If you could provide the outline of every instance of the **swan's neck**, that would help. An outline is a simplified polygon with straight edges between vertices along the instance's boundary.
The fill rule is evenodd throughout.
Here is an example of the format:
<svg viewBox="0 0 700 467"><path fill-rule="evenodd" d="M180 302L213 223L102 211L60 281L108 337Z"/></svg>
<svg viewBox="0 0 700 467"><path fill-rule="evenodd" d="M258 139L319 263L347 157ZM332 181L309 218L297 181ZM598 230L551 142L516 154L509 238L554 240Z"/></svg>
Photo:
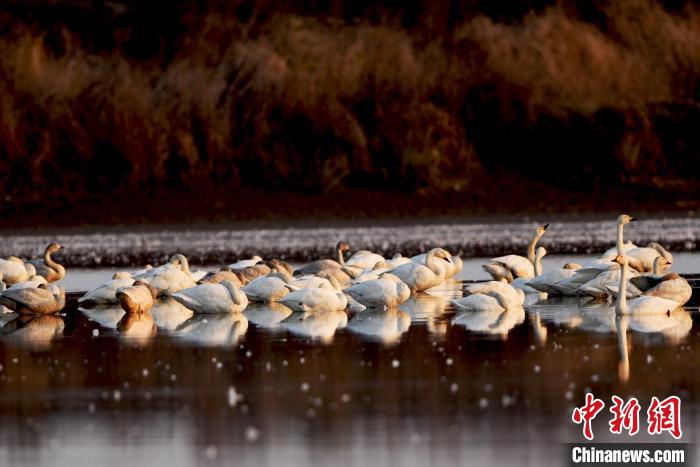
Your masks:
<svg viewBox="0 0 700 467"><path fill-rule="evenodd" d="M537 244L542 234L538 231L536 231L530 242L528 246L527 253L528 260L535 266L536 259L535 250Z"/></svg>
<svg viewBox="0 0 700 467"><path fill-rule="evenodd" d="M500 306L505 310L508 310L510 305L509 301L500 293L496 292L492 294L492 295L497 301Z"/></svg>
<svg viewBox="0 0 700 467"><path fill-rule="evenodd" d="M661 271L660 263L662 258L663 257L659 256L654 259L652 273L654 275L660 275Z"/></svg>
<svg viewBox="0 0 700 467"><path fill-rule="evenodd" d="M620 222L618 222L617 229L617 254L619 255L623 255L624 253L624 244L623 233L624 225Z"/></svg>
<svg viewBox="0 0 700 467"><path fill-rule="evenodd" d="M338 262L340 265L344 265L345 263L343 252L344 251L340 248L337 249Z"/></svg>
<svg viewBox="0 0 700 467"><path fill-rule="evenodd" d="M439 258L436 258L433 253L429 253L426 257L425 264L435 274L439 280L443 280L445 276L446 272L444 267L439 262Z"/></svg>
<svg viewBox="0 0 700 467"><path fill-rule="evenodd" d="M57 263L52 259L50 250L47 249L44 254L44 264L51 269L60 273L63 268L64 267Z"/></svg>
<svg viewBox="0 0 700 467"><path fill-rule="evenodd" d="M180 260L181 269L189 276L191 276L191 274L187 258L184 255L179 258Z"/></svg>
<svg viewBox="0 0 700 467"><path fill-rule="evenodd" d="M229 281L223 281L223 285L227 290L228 291L231 298L234 303L239 304L241 303L240 291L234 284Z"/></svg>
<svg viewBox="0 0 700 467"><path fill-rule="evenodd" d="M542 257L538 255L536 258L534 266L534 272L536 277L541 275L542 273Z"/></svg>
<svg viewBox="0 0 700 467"><path fill-rule="evenodd" d="M616 314L626 314L628 310L626 297L627 293L627 282L628 268L626 258L622 263L622 268L620 276L620 280L616 305Z"/></svg>

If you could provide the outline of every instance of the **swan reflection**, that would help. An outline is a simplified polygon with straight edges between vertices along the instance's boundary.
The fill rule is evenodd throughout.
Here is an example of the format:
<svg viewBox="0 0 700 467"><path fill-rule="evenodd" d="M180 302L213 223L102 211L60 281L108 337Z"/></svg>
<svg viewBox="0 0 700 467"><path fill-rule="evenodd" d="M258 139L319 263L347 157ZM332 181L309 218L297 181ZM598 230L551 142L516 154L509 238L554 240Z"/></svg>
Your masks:
<svg viewBox="0 0 700 467"><path fill-rule="evenodd" d="M406 332L409 328L411 323L411 318L407 313L397 308L383 309L376 309L368 308L362 312L358 313L352 318L348 324L348 329L369 339L373 340L377 340L385 344L392 344L398 342L402 334Z"/></svg>
<svg viewBox="0 0 700 467"><path fill-rule="evenodd" d="M447 320L445 316L448 312L449 297L447 294L443 295L438 295L423 293L415 295L404 303L400 304L398 308L408 314L412 322L425 322L427 328L430 333L441 337L445 336L447 329ZM461 289L459 293L456 298L461 297Z"/></svg>
<svg viewBox="0 0 700 467"><path fill-rule="evenodd" d="M286 306L276 302L271 302L269 303L254 303L249 305L244 312L249 321L258 326L266 328L279 328L279 323L292 314L292 310Z"/></svg>
<svg viewBox="0 0 700 467"><path fill-rule="evenodd" d="M94 307L88 308L79 307L78 310L91 321L96 323L102 327L114 330L126 313L119 305L99 305Z"/></svg>
<svg viewBox="0 0 700 467"><path fill-rule="evenodd" d="M12 313L16 318L6 322L0 331L3 340L7 340L37 350L45 350L49 348L53 340L63 335L65 325L63 320L60 316L52 315L26 315L22 316ZM4 319L9 314L3 314Z"/></svg>
<svg viewBox="0 0 700 467"><path fill-rule="evenodd" d="M171 297L164 297L157 300L154 304L149 313L153 318L157 327L166 331L174 331L194 315L194 312L183 305Z"/></svg>
<svg viewBox="0 0 700 467"><path fill-rule="evenodd" d="M452 324L462 326L473 332L499 336L505 339L510 331L516 326L525 321L525 310L521 307L516 307L501 311L494 310L484 311L468 311L457 314L453 319Z"/></svg>
<svg viewBox="0 0 700 467"><path fill-rule="evenodd" d="M248 328L248 320L244 314L239 312L234 313L200 314L195 315L179 327L176 332L176 335L185 341L204 346L215 346L230 347L235 346L246 332Z"/></svg>
<svg viewBox="0 0 700 467"><path fill-rule="evenodd" d="M157 328L153 317L148 313L125 313L118 323L116 327L120 337L132 343L143 345L147 344L152 341L156 334Z"/></svg>
<svg viewBox="0 0 700 467"><path fill-rule="evenodd" d="M337 329L344 328L348 322L346 313L341 310L327 310L329 311L307 312L294 312L279 323L281 327L295 334L314 339L318 339L324 343L330 343Z"/></svg>

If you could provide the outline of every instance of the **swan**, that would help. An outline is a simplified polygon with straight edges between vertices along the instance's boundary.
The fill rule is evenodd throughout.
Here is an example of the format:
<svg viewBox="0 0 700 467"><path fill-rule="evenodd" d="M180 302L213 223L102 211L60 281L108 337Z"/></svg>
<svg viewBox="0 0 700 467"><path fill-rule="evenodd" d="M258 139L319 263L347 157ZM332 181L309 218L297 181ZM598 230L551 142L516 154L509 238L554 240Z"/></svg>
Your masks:
<svg viewBox="0 0 700 467"><path fill-rule="evenodd" d="M3 275L3 281L7 286L11 286L16 283L25 281L36 274L36 270L33 264L23 262L20 258L12 256L7 259L0 259L0 271Z"/></svg>
<svg viewBox="0 0 700 467"><path fill-rule="evenodd" d="M279 273L274 273L267 276L259 277L255 279L241 288L251 302L276 302L288 294L290 290L288 286L288 277Z"/></svg>
<svg viewBox="0 0 700 467"><path fill-rule="evenodd" d="M269 328L273 328L278 326L280 322L292 314L292 310L288 307L275 302L269 302L271 303L259 304L252 304L245 309L245 314L249 321L258 326Z"/></svg>
<svg viewBox="0 0 700 467"><path fill-rule="evenodd" d="M224 313L205 315L196 315L178 328L176 335L185 341L188 341L200 346L232 347L238 344L239 340L244 336L247 331L249 325L248 320L243 313L237 312L235 313Z"/></svg>
<svg viewBox="0 0 700 467"><path fill-rule="evenodd" d="M140 280L154 287L158 292L158 296L167 295L188 288L194 287L196 284L192 278L189 269L188 262L185 256L181 254L175 254L167 264L149 270L133 277L136 280Z"/></svg>
<svg viewBox="0 0 700 467"><path fill-rule="evenodd" d="M681 306L688 302L692 295L692 288L686 279L680 276L676 272L663 275L648 275L633 277L629 280L630 284L638 290L645 296L652 296L659 297L671 300Z"/></svg>
<svg viewBox="0 0 700 467"><path fill-rule="evenodd" d="M194 312L180 303L172 297L163 297L155 302L149 313L153 318L157 328L169 331L173 331L188 320L193 317Z"/></svg>
<svg viewBox="0 0 700 467"><path fill-rule="evenodd" d="M249 259L236 262L227 266L232 270L238 270L243 269L254 266L263 261L262 257L255 255Z"/></svg>
<svg viewBox="0 0 700 467"><path fill-rule="evenodd" d="M641 296L628 301L626 296L627 292L628 268L627 257L624 255L616 257L616 260L622 267L619 284L619 291L615 306L615 310L618 315L652 313L670 313L679 306L676 302L664 298L653 296Z"/></svg>
<svg viewBox="0 0 700 467"><path fill-rule="evenodd" d="M374 267L376 263L385 261L384 257L378 254L365 250L360 250L351 256L345 263L345 267L358 267L363 270L370 269Z"/></svg>
<svg viewBox="0 0 700 467"><path fill-rule="evenodd" d="M551 295L561 295L560 289L556 287L556 284L571 278L575 275L577 270L581 269L581 265L574 263L566 263L562 268L556 269L552 269L539 275L525 283L527 285L538 291L547 293Z"/></svg>
<svg viewBox="0 0 700 467"><path fill-rule="evenodd" d="M196 313L234 313L243 311L248 304L248 299L246 295L232 283L227 281L224 281L218 284L201 284L180 291L172 294L172 297L186 307L192 310Z"/></svg>
<svg viewBox="0 0 700 467"><path fill-rule="evenodd" d="M322 310L313 312L304 312L298 311L292 314L279 323L281 327L295 334L314 339L318 339L325 344L330 343L337 329L344 328L347 324L347 316L345 312L341 310Z"/></svg>
<svg viewBox="0 0 700 467"><path fill-rule="evenodd" d="M324 288L331 289L338 292L342 291L342 287L337 279L331 275L330 276L322 277L309 275L307 276L303 276L297 277L289 281L287 285L293 290L312 288Z"/></svg>
<svg viewBox="0 0 700 467"><path fill-rule="evenodd" d="M64 278L65 274L65 267L55 262L50 256L62 248L58 243L52 242L45 249L43 257L28 261L36 268L36 274L45 278L49 283L58 281Z"/></svg>
<svg viewBox="0 0 700 467"><path fill-rule="evenodd" d="M48 281L42 276L35 275L31 277L25 281L16 283L9 287L8 290L12 290L24 288L36 288L41 284L48 285Z"/></svg>
<svg viewBox="0 0 700 467"><path fill-rule="evenodd" d="M54 314L59 312L65 307L65 293L64 288L52 285L41 284L36 288L27 288L11 290L7 290L0 294L0 304L17 313L26 315L37 314Z"/></svg>
<svg viewBox="0 0 700 467"><path fill-rule="evenodd" d="M147 313L152 307L157 294L156 289L147 283L140 281L135 281L132 285L119 288L115 294L118 301L123 310L128 313Z"/></svg>
<svg viewBox="0 0 700 467"><path fill-rule="evenodd" d="M209 273L199 280L199 283L211 283L215 284L226 280L231 282L239 288L243 286L243 284L238 274L234 272L226 267L225 267L218 271L209 272Z"/></svg>
<svg viewBox="0 0 700 467"><path fill-rule="evenodd" d="M491 260L486 264L481 267L487 272L496 280L511 282L516 278L520 277L528 279L534 277L535 248L540 239L544 234L549 224L537 227L527 249L527 258L517 255L508 255L495 258Z"/></svg>
<svg viewBox="0 0 700 467"><path fill-rule="evenodd" d="M291 292L278 301L294 311L307 312L315 312L331 310L344 310L347 305L347 297L342 293L338 293L334 290L322 288L311 288Z"/></svg>
<svg viewBox="0 0 700 467"><path fill-rule="evenodd" d="M647 245L647 247L636 247L625 252L625 253L629 260L633 258L642 263L643 270L639 272L651 272L653 269L653 264L656 257L663 257L666 261L665 267L673 263L673 255L660 245L658 243L652 242ZM632 266L631 261L629 266Z"/></svg>
<svg viewBox="0 0 700 467"><path fill-rule="evenodd" d="M199 269L195 268L194 270L190 270L190 272L192 279L196 282L198 282L209 274L208 272L202 269Z"/></svg>
<svg viewBox="0 0 700 467"><path fill-rule="evenodd" d="M407 313L396 308L390 308L385 310L381 309L368 309L355 315L349 322L347 326L348 330L373 340L378 340L385 344L393 344L399 341L400 337L408 330L411 324L411 318Z"/></svg>
<svg viewBox="0 0 700 467"><path fill-rule="evenodd" d="M463 262L460 256L450 256L450 262L443 260L443 263L441 263L445 269L445 274L446 278L450 278L458 274L462 270L463 266ZM420 264L425 265L425 261L427 254L423 253L410 258L410 261Z"/></svg>
<svg viewBox="0 0 700 467"><path fill-rule="evenodd" d="M406 301L410 296L411 292L408 286L394 275L388 273L383 275L381 279L370 280L359 283L345 289L345 293L351 296L357 302L369 308L382 307L392 308Z"/></svg>
<svg viewBox="0 0 700 467"><path fill-rule="evenodd" d="M116 293L119 288L131 286L135 282L130 273L126 272L118 272L113 275L111 279L91 290L78 299L79 304L87 303L96 304L107 304L118 303Z"/></svg>
<svg viewBox="0 0 700 467"><path fill-rule="evenodd" d="M515 288L523 290L523 292L528 293L536 293L541 292L538 290L530 286L529 283L531 281L542 275L542 265L541 263L542 259L547 253L545 247L538 247L536 251L534 265L534 279L528 279L521 277L519 277L512 282L511 281L511 286Z"/></svg>
<svg viewBox="0 0 700 467"><path fill-rule="evenodd" d="M327 259L320 259L307 264L303 266L295 271L295 275L304 275L315 274L330 269L337 269L345 264L344 257L344 252L350 250L350 245L343 240L336 245L336 256L337 260Z"/></svg>
<svg viewBox="0 0 700 467"><path fill-rule="evenodd" d="M419 264L413 262L401 265L391 271L397 277L409 287L412 293L423 291L441 284L444 281L446 272L440 260L443 259L450 263L451 254L442 248L434 248L428 252L425 261L425 265Z"/></svg>
<svg viewBox="0 0 700 467"><path fill-rule="evenodd" d="M465 286L465 294L469 295L474 294L484 294L497 293L501 295L511 304L515 306L522 306L524 303L525 295L523 291L515 288L510 285L500 281L489 281L485 282L469 284Z"/></svg>

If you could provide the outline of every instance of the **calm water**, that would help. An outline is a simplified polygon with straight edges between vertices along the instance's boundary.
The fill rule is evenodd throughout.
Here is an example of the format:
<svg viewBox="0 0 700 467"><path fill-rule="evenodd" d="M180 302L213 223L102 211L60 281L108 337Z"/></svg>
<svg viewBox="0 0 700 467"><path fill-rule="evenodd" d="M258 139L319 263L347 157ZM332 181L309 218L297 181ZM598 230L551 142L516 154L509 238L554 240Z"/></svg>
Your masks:
<svg viewBox="0 0 700 467"><path fill-rule="evenodd" d="M118 308L87 312L67 308L64 316L7 321L0 334L0 465L147 465L151 466L312 464L385 465L560 465L565 461L559 443L581 440L580 428L569 421L571 412L589 390L609 404L610 395L637 396L645 410L650 397L681 396L685 442L694 441L700 432L700 375L694 363L700 350L698 291L684 311L656 318L617 320L609 307L573 299L539 302L532 296L524 313L456 315L447 299L462 296L462 282L454 282L402 304L398 312L332 312L305 318L282 307L251 306L242 315L201 317L165 300L123 334L115 328L123 313ZM74 271L65 282L69 290L83 289L103 280L107 272ZM626 439L606 434L607 410L596 419L596 441L620 441ZM675 270L691 272L698 255L677 255ZM477 260L467 262L462 278L482 279ZM619 343L618 331L626 330L627 346ZM556 265L571 258L550 258ZM649 440L642 433L634 441Z"/></svg>

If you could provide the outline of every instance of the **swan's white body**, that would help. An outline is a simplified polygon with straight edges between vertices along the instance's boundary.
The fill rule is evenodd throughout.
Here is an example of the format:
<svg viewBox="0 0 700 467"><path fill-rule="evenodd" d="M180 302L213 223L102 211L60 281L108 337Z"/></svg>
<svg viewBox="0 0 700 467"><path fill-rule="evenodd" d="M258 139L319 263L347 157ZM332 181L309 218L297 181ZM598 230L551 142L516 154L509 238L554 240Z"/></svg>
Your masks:
<svg viewBox="0 0 700 467"><path fill-rule="evenodd" d="M0 272L3 277L3 281L7 286L11 286L19 282L27 281L32 276L36 274L36 270L34 266L24 262L18 258L14 257L7 259L0 259Z"/></svg>
<svg viewBox="0 0 700 467"><path fill-rule="evenodd" d="M235 263L228 265L228 268L235 270L239 270L254 266L259 263L263 260L261 257L256 255L249 259L245 260L241 260Z"/></svg>
<svg viewBox="0 0 700 467"><path fill-rule="evenodd" d="M440 264L444 267L445 271L445 277L450 278L461 272L463 266L463 262L460 256L451 256L449 262L442 259ZM428 254L424 253L411 257L410 260L418 264L425 265L427 255Z"/></svg>
<svg viewBox="0 0 700 467"><path fill-rule="evenodd" d="M116 293L119 288L125 287L133 285L134 280L131 276L123 275L117 273L113 278L91 290L78 299L78 303L91 302L98 304L110 304L119 303L116 297Z"/></svg>
<svg viewBox="0 0 700 467"><path fill-rule="evenodd" d="M516 255L508 255L494 258L481 267L487 272L497 281L510 282L518 278L529 279L535 276L534 264L535 262L535 249L538 242L545 232L549 224L537 228L527 248L527 257Z"/></svg>
<svg viewBox="0 0 700 467"><path fill-rule="evenodd" d="M618 297L615 306L616 313L619 315L627 315L658 313L665 313L669 314L674 310L679 307L678 303L664 298L653 296L641 296L628 301L626 296L627 292L627 286L628 270L627 259L624 255L620 257L622 265L622 272L620 276Z"/></svg>
<svg viewBox="0 0 700 467"><path fill-rule="evenodd" d="M469 294L489 294L496 293L500 294L509 306L523 306L525 295L522 290L516 289L509 284L499 281L489 281L487 282L470 284L465 287L465 292Z"/></svg>
<svg viewBox="0 0 700 467"><path fill-rule="evenodd" d="M655 296L671 300L677 303L681 306L688 302L692 295L692 289L687 280L675 273L672 273L661 276L638 276L630 279L630 285L637 288L644 296Z"/></svg>
<svg viewBox="0 0 700 467"><path fill-rule="evenodd" d="M133 280L139 280L147 283L156 289L159 296L165 295L169 295L184 289L194 287L196 284L191 276L186 258L182 255L176 255L171 258L170 263L148 270L141 274L133 276Z"/></svg>
<svg viewBox="0 0 700 467"><path fill-rule="evenodd" d="M243 311L248 304L248 299L245 293L241 292L231 281L223 281L218 284L204 283L172 294L172 297L186 307L197 313L204 313L208 314L219 313L234 313Z"/></svg>
<svg viewBox="0 0 700 467"><path fill-rule="evenodd" d="M377 263L385 261L384 257L378 254L366 250L362 250L357 252L353 255L345 262L345 266L349 266L358 267L362 269L370 269L374 267Z"/></svg>
<svg viewBox="0 0 700 467"><path fill-rule="evenodd" d="M25 281L16 283L9 287L7 290L13 290L25 288L37 288L40 284L48 285L47 280L42 276L34 276L29 279Z"/></svg>
<svg viewBox="0 0 700 467"><path fill-rule="evenodd" d="M277 274L267 276L259 277L255 279L241 288L251 302L275 302L287 295L290 290L287 286L286 280Z"/></svg>
<svg viewBox="0 0 700 467"><path fill-rule="evenodd" d="M365 281L354 285L344 291L359 303L369 308L384 307L394 307L401 303L405 302L410 296L411 292L408 286L395 276L391 274L385 274L383 278Z"/></svg>
<svg viewBox="0 0 700 467"><path fill-rule="evenodd" d="M542 292L528 285L528 282L533 279L528 279L521 277L519 277L511 283L512 288L513 287L521 290L525 293L531 294L536 293ZM542 265L541 263L542 259L546 254L546 250L542 247L538 247L535 255L534 268L534 275L537 277L541 276L542 272Z"/></svg>
<svg viewBox="0 0 700 467"><path fill-rule="evenodd" d="M450 255L446 250L439 248L435 248L428 253L424 265L412 262L399 266L390 272L397 277L408 286L412 293L423 291L442 284L445 278L446 271L442 264L442 259L450 260Z"/></svg>
<svg viewBox="0 0 700 467"><path fill-rule="evenodd" d="M303 312L317 312L333 310L344 310L347 305L347 297L342 293L337 293L334 289L318 288L311 288L291 292L278 301L294 311Z"/></svg>

